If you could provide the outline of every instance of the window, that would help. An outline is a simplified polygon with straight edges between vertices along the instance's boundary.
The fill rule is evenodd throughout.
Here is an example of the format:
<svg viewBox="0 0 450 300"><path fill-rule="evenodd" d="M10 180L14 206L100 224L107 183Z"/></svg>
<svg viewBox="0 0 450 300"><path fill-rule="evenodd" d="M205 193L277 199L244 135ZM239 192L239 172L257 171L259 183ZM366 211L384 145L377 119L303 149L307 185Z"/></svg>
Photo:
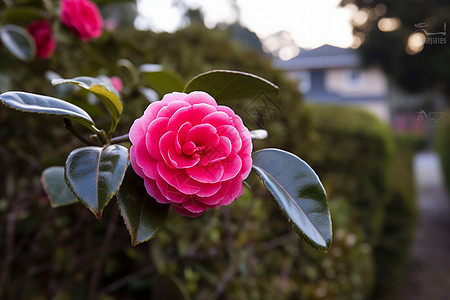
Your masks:
<svg viewBox="0 0 450 300"><path fill-rule="evenodd" d="M296 73L295 71L295 75L300 81L299 86L299 90L303 93L308 93L311 89L311 73L308 71L297 71Z"/></svg>
<svg viewBox="0 0 450 300"><path fill-rule="evenodd" d="M346 85L351 88L361 87L363 80L363 73L361 70L355 69L351 69L346 71Z"/></svg>

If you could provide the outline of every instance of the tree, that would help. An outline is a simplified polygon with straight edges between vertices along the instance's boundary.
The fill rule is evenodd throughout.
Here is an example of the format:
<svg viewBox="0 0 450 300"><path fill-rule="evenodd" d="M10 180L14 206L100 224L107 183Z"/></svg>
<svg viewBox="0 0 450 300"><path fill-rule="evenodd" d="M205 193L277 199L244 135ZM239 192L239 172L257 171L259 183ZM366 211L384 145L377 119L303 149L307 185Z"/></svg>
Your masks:
<svg viewBox="0 0 450 300"><path fill-rule="evenodd" d="M361 42L360 51L365 65L381 65L385 72L402 88L411 92L419 92L433 90L442 91L449 99L450 91L450 86L446 83L450 82L450 50L446 27L450 13L450 5L448 1L442 0L434 0L430 1L420 0L411 1L403 0L392 1L382 0L367 1L363 0L343 0L340 5L345 6L351 4L357 5L358 11L354 16L353 24L355 37Z"/></svg>

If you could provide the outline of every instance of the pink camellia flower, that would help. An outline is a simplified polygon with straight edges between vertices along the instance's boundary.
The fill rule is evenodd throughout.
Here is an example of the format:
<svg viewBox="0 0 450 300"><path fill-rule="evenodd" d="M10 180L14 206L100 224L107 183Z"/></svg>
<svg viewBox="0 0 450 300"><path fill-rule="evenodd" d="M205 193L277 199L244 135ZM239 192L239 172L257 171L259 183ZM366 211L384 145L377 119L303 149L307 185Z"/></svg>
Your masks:
<svg viewBox="0 0 450 300"><path fill-rule="evenodd" d="M52 31L51 23L46 20L38 20L34 21L28 25L27 30L31 35L35 41L36 49L36 56L43 59L49 59L53 53L56 46L56 41Z"/></svg>
<svg viewBox="0 0 450 300"><path fill-rule="evenodd" d="M112 76L111 78L110 76L111 83L113 86L117 91L119 93L121 92L123 88L123 84L121 78L117 76Z"/></svg>
<svg viewBox="0 0 450 300"><path fill-rule="evenodd" d="M88 0L61 0L61 6L60 17L63 24L84 42L86 42L93 38L97 38L101 36L103 27L103 19L97 6L92 2Z"/></svg>
<svg viewBox="0 0 450 300"><path fill-rule="evenodd" d="M174 209L181 214L190 217L195 217L200 215L208 209L230 204L242 194L242 182L250 172L252 163L251 156L252 146L250 134L240 118L229 107L217 105L215 99L205 92L193 92L188 94L175 92L164 96L162 100L150 104L145 111L143 116L135 121L130 130L129 136L132 143L130 151L131 164L136 173L143 178L147 192L160 203L171 204Z"/></svg>

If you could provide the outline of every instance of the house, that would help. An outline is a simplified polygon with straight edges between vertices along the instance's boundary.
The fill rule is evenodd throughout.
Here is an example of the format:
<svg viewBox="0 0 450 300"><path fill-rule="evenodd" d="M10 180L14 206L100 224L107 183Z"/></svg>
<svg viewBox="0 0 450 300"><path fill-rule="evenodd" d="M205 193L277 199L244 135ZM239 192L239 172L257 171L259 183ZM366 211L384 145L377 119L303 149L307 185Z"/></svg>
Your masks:
<svg viewBox="0 0 450 300"><path fill-rule="evenodd" d="M303 92L305 100L313 103L334 104L351 105L361 107L368 110L383 120L389 123L390 118L389 103L388 99L389 89L387 80L385 75L379 67L361 68L359 55L356 50L351 48L345 49L327 45L323 46L312 50L301 50L298 56L287 61L276 60L276 65L282 69L286 70L290 76L300 80L299 89Z"/></svg>

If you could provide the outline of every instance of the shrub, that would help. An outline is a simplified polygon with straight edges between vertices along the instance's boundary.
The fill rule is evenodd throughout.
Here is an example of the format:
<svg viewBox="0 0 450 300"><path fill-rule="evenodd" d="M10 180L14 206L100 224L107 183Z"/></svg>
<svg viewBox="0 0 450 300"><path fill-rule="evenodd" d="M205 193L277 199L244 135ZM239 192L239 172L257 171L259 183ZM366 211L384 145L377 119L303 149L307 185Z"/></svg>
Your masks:
<svg viewBox="0 0 450 300"><path fill-rule="evenodd" d="M445 113L447 117L446 121L442 127L438 128L436 136L436 149L439 155L441 162L442 169L444 177L444 180L447 190L450 191L450 156L449 152L450 146L450 123L449 118L450 114L450 110L447 110Z"/></svg>

